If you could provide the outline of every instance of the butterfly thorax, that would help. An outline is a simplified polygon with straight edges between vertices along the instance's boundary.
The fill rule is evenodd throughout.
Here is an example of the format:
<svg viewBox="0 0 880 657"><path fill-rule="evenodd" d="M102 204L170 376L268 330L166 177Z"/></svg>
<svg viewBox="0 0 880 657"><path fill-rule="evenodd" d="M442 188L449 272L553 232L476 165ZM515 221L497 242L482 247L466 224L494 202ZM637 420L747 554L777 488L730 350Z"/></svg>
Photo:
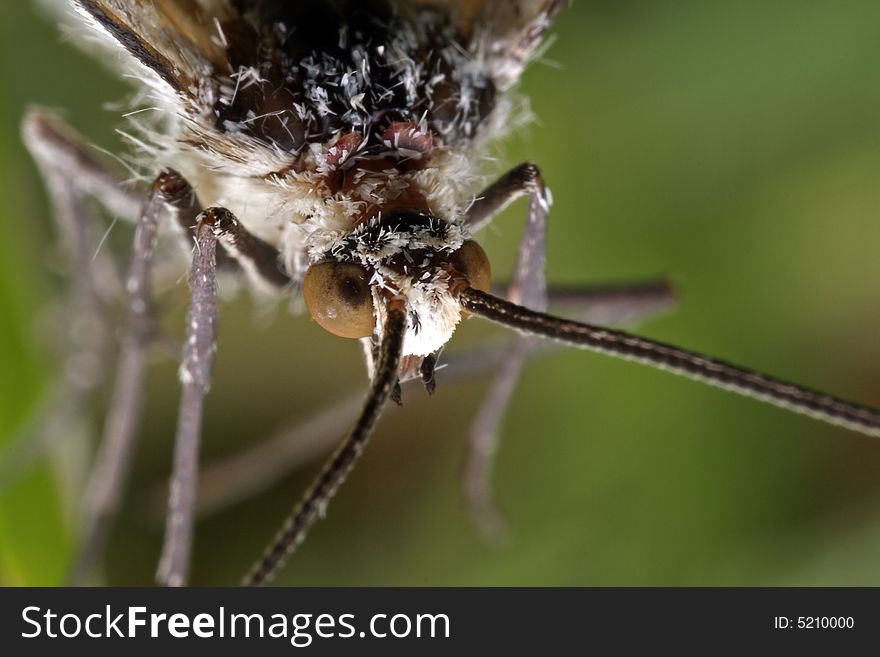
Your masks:
<svg viewBox="0 0 880 657"><path fill-rule="evenodd" d="M383 134L395 123L418 125L440 136L447 145L456 145L473 137L492 108L497 91L479 54L459 31L448 14L426 9L402 17L388 2L327 3L296 2L268 14L255 9L218 26L224 39L227 71L216 71L220 89L212 108L219 131L244 132L292 154L302 154L310 144L324 144L341 134L354 133L362 135L361 152L374 155L388 150Z"/></svg>

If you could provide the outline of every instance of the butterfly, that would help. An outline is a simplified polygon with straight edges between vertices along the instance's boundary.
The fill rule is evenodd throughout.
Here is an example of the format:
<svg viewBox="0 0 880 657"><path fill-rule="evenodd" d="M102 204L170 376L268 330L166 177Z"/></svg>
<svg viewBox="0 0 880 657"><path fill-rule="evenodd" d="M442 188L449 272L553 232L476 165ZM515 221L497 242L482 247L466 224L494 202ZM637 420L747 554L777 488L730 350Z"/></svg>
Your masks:
<svg viewBox="0 0 880 657"><path fill-rule="evenodd" d="M650 365L869 435L880 435L879 412L706 356L616 330L546 314L551 293L544 278L544 235L551 199L538 166L526 162L481 188L483 161L491 143L516 124L515 87L525 67L538 53L563 1L486 2L206 1L166 0L126 2L78 0L74 3L87 28L106 47L125 54L123 67L138 83L143 104L154 109L135 137L141 165L159 172L145 198L120 187L98 163L84 156L53 118L36 112L26 120L25 138L50 183L77 184L138 225L126 289L129 320L119 359L116 392L104 444L96 459L90 519L83 554L93 553L113 499L137 428L146 347L151 333L150 274L162 214L170 214L192 249L189 316L180 372L182 396L160 583L182 585L188 574L202 405L209 384L217 331L217 271L238 271L256 289L301 301L314 321L333 335L362 342L371 385L357 421L244 583L258 585L270 580L320 516L361 455L386 403L400 396L400 382L420 378L431 392L443 349L463 319L481 317L516 330L521 336L504 356L505 382L513 380L536 336ZM475 237L500 211L522 195L528 198L528 215L512 283L505 291L494 289L488 258ZM474 466L472 499L491 525L483 461ZM659 285L648 294L656 304L669 290ZM498 419L489 417L486 436L494 435ZM629 290L631 300L647 291Z"/></svg>

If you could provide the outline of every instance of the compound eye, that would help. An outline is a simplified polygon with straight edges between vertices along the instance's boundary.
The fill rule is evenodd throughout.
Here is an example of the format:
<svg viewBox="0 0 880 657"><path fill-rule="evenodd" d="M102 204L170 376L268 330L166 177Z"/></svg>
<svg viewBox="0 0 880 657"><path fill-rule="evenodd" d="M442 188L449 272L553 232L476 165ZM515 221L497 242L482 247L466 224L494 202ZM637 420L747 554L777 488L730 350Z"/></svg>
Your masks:
<svg viewBox="0 0 880 657"><path fill-rule="evenodd" d="M303 282L303 293L306 306L313 319L324 329L337 336L347 338L359 338L372 336L375 324L375 316L368 272L364 267L356 264L328 261L314 264L308 269Z"/></svg>
<svg viewBox="0 0 880 657"><path fill-rule="evenodd" d="M471 287L484 292L489 292L491 285L491 268L485 252L476 241L468 240L453 254L451 261L456 270L466 277Z"/></svg>

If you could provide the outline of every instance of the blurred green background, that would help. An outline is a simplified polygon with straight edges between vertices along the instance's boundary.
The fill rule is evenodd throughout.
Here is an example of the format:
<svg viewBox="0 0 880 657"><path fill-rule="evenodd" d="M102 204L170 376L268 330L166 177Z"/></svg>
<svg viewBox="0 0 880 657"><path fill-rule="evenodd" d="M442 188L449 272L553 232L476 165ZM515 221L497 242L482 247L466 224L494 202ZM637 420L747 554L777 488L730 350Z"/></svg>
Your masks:
<svg viewBox="0 0 880 657"><path fill-rule="evenodd" d="M880 6L875 0L824 2L578 0L557 22L558 41L523 80L539 121L504 147L500 167L527 158L541 164L555 197L549 241L549 280L559 283L598 282L670 274L682 292L679 310L640 327L644 334L709 353L877 406L880 402ZM507 420L496 470L497 497L513 528L512 542L501 549L482 543L468 521L458 487L466 430L487 380L441 387L433 399L409 388L403 410L389 413L359 467L281 578L281 583L326 585L880 585L880 443L632 364L580 352L560 352L528 367ZM120 111L101 108L126 96L125 85L70 45L26 2L6 3L0 35L0 443L7 444L22 430L56 373L55 354L41 327L47 305L63 291L43 187L19 142L18 123L27 104L62 108L69 121L97 143L113 149ZM289 421L364 384L358 346L332 338L303 317L266 313L242 298L223 307L216 379L207 407L203 461L234 453ZM77 523L56 454L0 495L0 583L53 584L64 580ZM169 470L177 390L173 366L166 359L151 370L147 417L125 506L108 548L107 581L114 584L151 583L163 525L150 500ZM314 463L260 494L198 524L193 573L195 584L234 583L262 549L317 467ZM509 272L525 209L518 203L483 238L500 280ZM459 347L494 330L468 325L455 337ZM179 327L184 301L180 290L165 299Z"/></svg>

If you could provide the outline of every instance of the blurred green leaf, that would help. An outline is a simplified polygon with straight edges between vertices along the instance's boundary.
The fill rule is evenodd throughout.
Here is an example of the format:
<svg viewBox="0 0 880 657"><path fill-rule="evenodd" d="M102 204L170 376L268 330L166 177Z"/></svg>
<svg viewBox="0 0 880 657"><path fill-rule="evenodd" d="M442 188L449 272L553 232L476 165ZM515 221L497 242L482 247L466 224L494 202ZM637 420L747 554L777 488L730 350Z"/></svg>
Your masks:
<svg viewBox="0 0 880 657"><path fill-rule="evenodd" d="M523 81L538 121L501 148L497 170L526 158L541 164L555 196L549 239L548 277L555 282L603 281L669 273L683 292L678 313L644 325L644 333L872 404L880 405L880 257L880 84L880 5L874 0L843 0L834 3L577 0L557 24L558 39L545 56L559 65L534 64ZM569 352L530 366L507 421L496 471L497 497L513 528L513 542L502 550L482 545L467 522L457 484L467 427L486 382L441 388L432 400L412 391L403 410L390 413L353 476L285 573L282 582L302 584L879 584L880 450L874 442L631 364ZM27 103L64 107L71 122L100 144L112 144L120 112L99 109L124 95L124 86L66 44L23 3L10 3L4 14L0 56L2 69L0 299L0 436L6 442L22 424L43 382L38 353L53 353L35 331L35 315L55 292L45 282L49 230L42 189L17 140L16 126ZM302 318L266 315L241 298L223 307L217 370L205 422L205 461L254 445L264 435L364 381L356 347L326 335ZM151 500L167 476L176 405L173 364L152 369L148 415L126 505L112 538L107 566L111 583L151 583L162 523ZM0 499L0 568L7 583L57 583L71 550L54 471L48 463ZM198 526L194 570L197 584L235 582L262 548L307 482L314 466ZM510 268L525 209L517 204L482 236L500 280ZM163 298L169 325L179 335L183 298L179 290ZM452 347L475 336L474 326L463 326Z"/></svg>

